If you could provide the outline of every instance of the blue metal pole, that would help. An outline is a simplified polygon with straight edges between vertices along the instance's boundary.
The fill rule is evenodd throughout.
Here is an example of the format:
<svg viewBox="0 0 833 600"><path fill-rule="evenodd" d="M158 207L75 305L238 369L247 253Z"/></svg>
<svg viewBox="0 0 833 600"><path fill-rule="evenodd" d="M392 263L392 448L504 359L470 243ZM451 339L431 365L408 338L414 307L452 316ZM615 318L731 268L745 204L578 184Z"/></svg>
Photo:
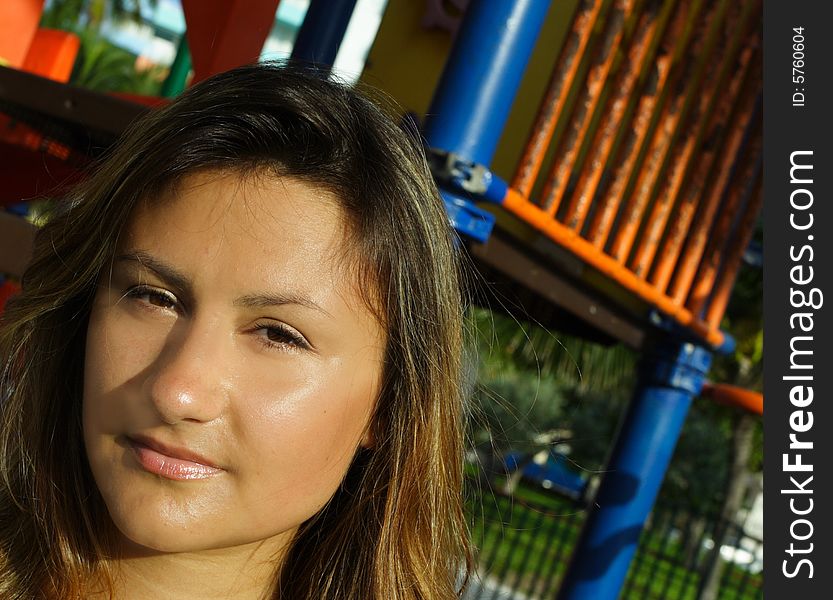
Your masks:
<svg viewBox="0 0 833 600"><path fill-rule="evenodd" d="M550 0L470 0L427 114L423 130L432 154L432 166L453 225L458 232L481 242L486 241L494 223L494 216L474 205L471 200L482 199L501 202L507 186L488 170L524 72L549 8Z"/></svg>
<svg viewBox="0 0 833 600"><path fill-rule="evenodd" d="M653 507L693 397L699 393L711 363L711 351L702 347L678 341L669 336L650 348L642 359L640 380L622 425L591 513L588 517L559 592L558 600L614 600L618 597L646 520Z"/></svg>
<svg viewBox="0 0 833 600"><path fill-rule="evenodd" d="M489 166L520 82L550 5L550 0L470 0L427 115L424 130L429 146L458 154L470 161Z"/></svg>
<svg viewBox="0 0 833 600"><path fill-rule="evenodd" d="M334 62L356 4L357 0L312 0L306 14L293 46L291 59L315 64L329 69Z"/></svg>

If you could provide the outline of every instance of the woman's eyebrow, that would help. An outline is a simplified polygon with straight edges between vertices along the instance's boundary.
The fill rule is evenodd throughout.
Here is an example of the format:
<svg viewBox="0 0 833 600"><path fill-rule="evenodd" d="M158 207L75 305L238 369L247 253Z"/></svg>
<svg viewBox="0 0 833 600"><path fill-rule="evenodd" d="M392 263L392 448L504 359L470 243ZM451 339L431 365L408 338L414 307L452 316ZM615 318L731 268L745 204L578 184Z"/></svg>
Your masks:
<svg viewBox="0 0 833 600"><path fill-rule="evenodd" d="M173 267L141 250L136 250L116 256L115 262L133 262L153 272L161 279L179 291L185 293L190 293L192 286L191 279Z"/></svg>
<svg viewBox="0 0 833 600"><path fill-rule="evenodd" d="M173 267L143 251L137 250L116 256L116 262L130 262L138 264L154 273L167 284L174 288L178 294L191 298L192 293L192 284L191 279ZM332 317L330 313L311 299L300 294L290 293L258 293L244 295L235 299L234 305L249 308L262 308L287 305L297 305L318 311L327 316Z"/></svg>
<svg viewBox="0 0 833 600"><path fill-rule="evenodd" d="M246 295L236 299L233 304L250 308L262 308L274 306L290 305L297 305L318 311L330 317L333 317L329 312L309 298L301 295L289 293L264 293L256 294Z"/></svg>

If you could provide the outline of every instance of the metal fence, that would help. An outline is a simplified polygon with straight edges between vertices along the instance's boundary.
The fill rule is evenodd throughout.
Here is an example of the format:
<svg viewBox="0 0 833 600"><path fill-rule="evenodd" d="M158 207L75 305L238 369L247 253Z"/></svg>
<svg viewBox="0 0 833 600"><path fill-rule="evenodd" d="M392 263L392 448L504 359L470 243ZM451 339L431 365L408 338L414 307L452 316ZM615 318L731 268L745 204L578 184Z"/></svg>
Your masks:
<svg viewBox="0 0 833 600"><path fill-rule="evenodd" d="M584 509L571 500L560 498L529 500L502 495L495 492L483 496L470 504L473 540L477 548L477 573L465 600L539 600L555 598L585 516ZM764 542L744 534L741 527L710 516L693 514L683 507L658 507L654 511L640 539L639 546L620 597L626 599L653 600L696 600L701 597L709 573L719 573L718 600L756 600L763 597L759 556ZM715 545L714 539L723 539L723 544Z"/></svg>

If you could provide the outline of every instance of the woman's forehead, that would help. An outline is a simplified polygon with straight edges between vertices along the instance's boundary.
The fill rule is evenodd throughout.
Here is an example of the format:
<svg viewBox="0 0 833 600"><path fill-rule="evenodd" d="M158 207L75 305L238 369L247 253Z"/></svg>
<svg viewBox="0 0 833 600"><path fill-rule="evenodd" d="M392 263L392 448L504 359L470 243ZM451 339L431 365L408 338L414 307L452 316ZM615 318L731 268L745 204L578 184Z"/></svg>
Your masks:
<svg viewBox="0 0 833 600"><path fill-rule="evenodd" d="M371 312L377 318L375 307L377 281L364 281L372 269L357 268L360 261L349 221L339 199L327 189L290 177L223 171L204 171L185 177L173 186L139 203L119 244L117 255L151 255L159 261L181 268L207 280L222 281L224 286L245 292L266 287L276 291L309 297L311 301L323 305L348 305L356 312Z"/></svg>
<svg viewBox="0 0 833 600"><path fill-rule="evenodd" d="M276 229L303 234L322 233L326 230L346 229L348 222L339 198L324 186L307 182L291 176L278 176L266 170L253 168L242 171L223 169L201 170L180 178L141 200L133 216L134 221L160 212L167 220L179 216L181 221L206 226L221 224L226 227L238 226L249 234L262 233L271 238ZM340 231L337 241L343 238L346 231Z"/></svg>
<svg viewBox="0 0 833 600"><path fill-rule="evenodd" d="M295 179L245 175L234 173L210 171L191 175L157 196L148 198L137 207L122 238L119 251L138 250L158 254L159 258L208 271L212 268L226 270L228 277L242 278L249 274L261 278L296 278L303 274L336 280L341 278L339 258L347 252L348 238L343 210L331 193Z"/></svg>

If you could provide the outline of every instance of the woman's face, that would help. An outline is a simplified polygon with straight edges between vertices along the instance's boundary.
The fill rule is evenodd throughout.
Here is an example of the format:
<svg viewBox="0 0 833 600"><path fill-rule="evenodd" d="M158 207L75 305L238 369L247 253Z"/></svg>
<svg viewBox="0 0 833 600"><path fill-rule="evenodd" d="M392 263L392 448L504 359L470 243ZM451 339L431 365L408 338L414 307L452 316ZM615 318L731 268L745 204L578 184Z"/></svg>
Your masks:
<svg viewBox="0 0 833 600"><path fill-rule="evenodd" d="M334 494L359 446L369 444L369 422L380 380L385 335L363 301L346 259L345 217L330 193L293 179L210 172L190 176L167 195L140 206L120 244L112 270L103 277L94 302L87 335L83 408L84 439L91 469L113 521L130 547L169 552L226 548L267 539L283 543Z"/></svg>

